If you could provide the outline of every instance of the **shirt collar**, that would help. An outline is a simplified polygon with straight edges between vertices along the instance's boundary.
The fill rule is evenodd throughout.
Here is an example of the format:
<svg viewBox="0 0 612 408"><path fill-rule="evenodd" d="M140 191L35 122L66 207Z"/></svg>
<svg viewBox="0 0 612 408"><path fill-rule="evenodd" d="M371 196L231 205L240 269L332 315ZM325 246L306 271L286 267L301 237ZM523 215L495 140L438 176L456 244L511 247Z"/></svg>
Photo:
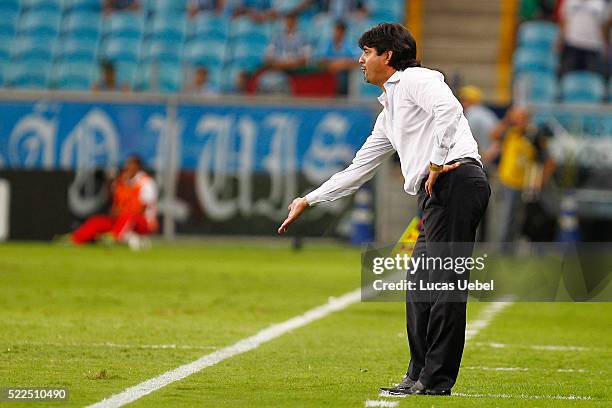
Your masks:
<svg viewBox="0 0 612 408"><path fill-rule="evenodd" d="M387 84L394 84L400 81L401 79L401 71L395 71L389 78L385 83L383 86L387 89ZM387 100L388 100L387 93L388 92L383 92L378 98L379 101L384 107Z"/></svg>

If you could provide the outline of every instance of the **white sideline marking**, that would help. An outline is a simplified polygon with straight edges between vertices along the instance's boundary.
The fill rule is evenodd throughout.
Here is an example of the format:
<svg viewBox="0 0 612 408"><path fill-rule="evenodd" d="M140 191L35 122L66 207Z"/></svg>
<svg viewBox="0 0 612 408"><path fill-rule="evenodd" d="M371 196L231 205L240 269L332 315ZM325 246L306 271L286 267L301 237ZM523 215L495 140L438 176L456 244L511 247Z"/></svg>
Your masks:
<svg viewBox="0 0 612 408"><path fill-rule="evenodd" d="M517 394L479 394L457 393L452 393L453 396L467 397L484 398L499 398L522 399L543 399L566 400L591 400L594 399L590 396L560 395L539 395Z"/></svg>
<svg viewBox="0 0 612 408"><path fill-rule="evenodd" d="M504 309L511 305L513 302L494 302L486 307L481 311L478 319L467 322L466 327L465 341L467 342L475 336L483 329L487 327L495 316Z"/></svg>
<svg viewBox="0 0 612 408"><path fill-rule="evenodd" d="M546 371L548 372L553 371L557 372L580 373L585 373L590 371L583 369L552 369L540 368L532 369L525 367L497 367L475 366L469 366L465 367L461 367L462 370L472 370L495 371L527 371L531 370L538 371Z"/></svg>
<svg viewBox="0 0 612 408"><path fill-rule="evenodd" d="M442 399L457 397L484 398L493 398L516 399L542 399L565 400L594 400L591 396L560 395L539 395L517 394L481 394L459 393L453 392L451 396L443 397L435 397ZM409 395L396 395L382 392L378 395L382 397L404 398Z"/></svg>
<svg viewBox="0 0 612 408"><path fill-rule="evenodd" d="M312 322L320 319L330 314L341 310L361 300L361 289L357 289L337 298L331 298L327 303L312 309L299 316L290 319L282 323L274 324L252 336L239 341L229 346L203 356L196 360L143 382L94 404L88 406L88 408L102 408L121 407L172 383L180 380L227 359L254 349L265 343L281 336L290 331L304 326Z"/></svg>
<svg viewBox="0 0 612 408"><path fill-rule="evenodd" d="M14 345L20 346L21 345L49 346L58 347L98 347L121 348L152 349L175 349L198 350L215 350L219 348L218 346L200 346L188 345L166 344L124 344L108 342L100 343L76 343L70 342L66 343L56 342L37 342L23 341L18 343L10 343L11 346Z"/></svg>
<svg viewBox="0 0 612 408"><path fill-rule="evenodd" d="M365 403L365 407L395 407L399 405L399 402L394 401L378 400L366 400Z"/></svg>
<svg viewBox="0 0 612 408"><path fill-rule="evenodd" d="M570 346L548 345L530 345L510 344L490 342L476 342L471 344L474 346L496 348L520 348L536 350L551 351L588 351L601 350L596 348L591 348L579 346Z"/></svg>

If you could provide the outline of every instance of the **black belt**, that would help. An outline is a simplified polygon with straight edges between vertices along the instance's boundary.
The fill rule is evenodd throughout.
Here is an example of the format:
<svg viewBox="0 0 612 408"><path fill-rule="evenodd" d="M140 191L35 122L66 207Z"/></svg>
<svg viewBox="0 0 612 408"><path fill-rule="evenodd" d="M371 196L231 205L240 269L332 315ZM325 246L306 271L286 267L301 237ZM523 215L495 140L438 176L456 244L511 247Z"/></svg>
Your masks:
<svg viewBox="0 0 612 408"><path fill-rule="evenodd" d="M445 164L447 165L451 165L456 163L467 164L473 164L478 166L482 168L483 167L481 163L477 160L473 158L469 157L464 157L466 158L461 158L453 160Z"/></svg>

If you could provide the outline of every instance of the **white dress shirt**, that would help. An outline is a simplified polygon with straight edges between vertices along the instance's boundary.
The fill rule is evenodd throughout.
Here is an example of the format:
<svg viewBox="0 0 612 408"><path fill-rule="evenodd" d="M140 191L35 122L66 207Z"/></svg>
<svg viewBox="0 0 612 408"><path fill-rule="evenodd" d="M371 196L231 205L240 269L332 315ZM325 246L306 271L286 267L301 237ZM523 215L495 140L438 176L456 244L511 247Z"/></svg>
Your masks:
<svg viewBox="0 0 612 408"><path fill-rule="evenodd" d="M397 150L400 159L405 191L413 196L417 193L421 182L429 172L429 163L444 164L456 159L469 157L480 161L477 144L470 130L461 105L445 82L442 74L437 71L418 67L395 72L384 85L385 92L378 98L384 109L378 116L372 132L356 155L349 167L335 174L318 188L305 196L307 202L311 205L321 202L332 201L355 192L361 185L373 177L378 166Z"/></svg>

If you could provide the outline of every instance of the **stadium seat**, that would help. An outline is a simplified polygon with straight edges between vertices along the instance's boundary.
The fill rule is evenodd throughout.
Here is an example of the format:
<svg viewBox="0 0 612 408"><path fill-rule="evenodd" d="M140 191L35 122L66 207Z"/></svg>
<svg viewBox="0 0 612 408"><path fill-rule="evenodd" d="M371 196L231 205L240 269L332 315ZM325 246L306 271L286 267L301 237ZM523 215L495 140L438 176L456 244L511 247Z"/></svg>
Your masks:
<svg viewBox="0 0 612 408"><path fill-rule="evenodd" d="M233 93L237 91L237 87L238 79L244 70L238 66L234 66L229 69L222 71L221 75L218 80L219 80L217 89L221 89L222 92L229 93ZM215 83L212 80L213 78L211 77L211 84Z"/></svg>
<svg viewBox="0 0 612 408"><path fill-rule="evenodd" d="M183 73L181 65L177 63L146 63L139 65L137 73L137 79L135 84L135 88L140 91L147 91L169 93L179 92L181 90Z"/></svg>
<svg viewBox="0 0 612 408"><path fill-rule="evenodd" d="M135 39L140 38L143 32L144 20L143 15L132 12L116 12L106 18L104 26L104 35L106 36L127 39Z"/></svg>
<svg viewBox="0 0 612 408"><path fill-rule="evenodd" d="M238 18L232 21L230 29L231 39L241 39L245 38L254 43L256 42L267 43L269 40L269 26L265 24L254 23L250 18Z"/></svg>
<svg viewBox="0 0 612 408"><path fill-rule="evenodd" d="M238 41L234 46L231 61L233 65L242 67L243 70L249 71L253 71L259 68L263 65L266 44L253 44L247 41Z"/></svg>
<svg viewBox="0 0 612 408"><path fill-rule="evenodd" d="M527 92L527 98L529 102L536 103L554 103L557 96L557 87L558 83L556 75L547 73L534 72L532 73L525 73L515 78L515 86L524 87Z"/></svg>
<svg viewBox="0 0 612 408"><path fill-rule="evenodd" d="M40 61L51 61L53 46L53 41L50 41L47 37L27 36L24 37L19 37L14 40L12 45L11 58L17 60L33 62Z"/></svg>
<svg viewBox="0 0 612 408"><path fill-rule="evenodd" d="M91 40L95 39L97 40L100 36L101 19L99 13L87 11L73 11L65 17L62 24L62 28L64 35L76 38L82 39L86 38Z"/></svg>
<svg viewBox="0 0 612 408"><path fill-rule="evenodd" d="M138 63L131 61L117 61L115 65L117 78L119 84L127 84L130 88L134 88L134 83L135 85Z"/></svg>
<svg viewBox="0 0 612 408"><path fill-rule="evenodd" d="M94 75L95 66L93 63L79 62L63 62L56 65L52 73L52 77L50 81L50 87L55 88L69 90L89 90L92 86Z"/></svg>
<svg viewBox="0 0 612 408"><path fill-rule="evenodd" d="M26 62L15 62L8 65L5 77L5 84L10 87L31 88L42 88L46 87L51 64L49 62L33 64Z"/></svg>
<svg viewBox="0 0 612 408"><path fill-rule="evenodd" d="M181 15L185 14L187 7L187 0L152 0L150 6L153 10L156 15L173 15Z"/></svg>
<svg viewBox="0 0 612 408"><path fill-rule="evenodd" d="M36 11L32 10L24 14L21 19L18 30L20 34L44 36L52 37L56 36L59 30L59 25L61 16L58 12L50 11Z"/></svg>
<svg viewBox="0 0 612 408"><path fill-rule="evenodd" d="M84 39L72 38L66 38L57 42L56 48L54 54L55 59L67 60L74 62L82 62L93 61L96 59L97 41L85 38Z"/></svg>
<svg viewBox="0 0 612 408"><path fill-rule="evenodd" d="M513 58L514 75L525 72L540 72L555 73L558 65L558 60L556 56L550 53L543 53L532 49L518 48L515 52Z"/></svg>
<svg viewBox="0 0 612 408"><path fill-rule="evenodd" d="M328 14L322 14L322 13L315 16L312 20L312 24L311 29L306 31L308 39L311 45L316 46L322 41L327 38L331 38L333 30L333 26L334 22Z"/></svg>
<svg viewBox="0 0 612 408"><path fill-rule="evenodd" d="M557 25L551 22L541 21L529 21L524 23L519 27L518 34L518 42L521 47L534 48L543 51L552 51L557 40L559 30Z"/></svg>
<svg viewBox="0 0 612 408"><path fill-rule="evenodd" d="M3 0L1 1L0 2L0 15L5 16L16 16L19 12L20 7L19 4L19 0Z"/></svg>
<svg viewBox="0 0 612 408"><path fill-rule="evenodd" d="M18 12L9 10L3 10L0 6L0 16L3 16L0 19L0 35L6 36L15 34Z"/></svg>
<svg viewBox="0 0 612 408"><path fill-rule="evenodd" d="M22 8L28 10L32 10L42 11L59 14L61 11L61 2L56 0L22 0L21 3Z"/></svg>
<svg viewBox="0 0 612 408"><path fill-rule="evenodd" d="M158 15L154 17L153 22L150 27L149 36L150 37L157 40L164 40L170 42L180 42L183 40L185 32L185 20L183 16L176 16Z"/></svg>
<svg viewBox="0 0 612 408"><path fill-rule="evenodd" d="M217 67L221 67L225 62L226 56L227 42L222 40L193 40L185 45L184 58L185 60L193 65L203 65Z"/></svg>
<svg viewBox="0 0 612 408"><path fill-rule="evenodd" d="M156 61L161 62L172 62L179 63L181 58L181 47L179 42L179 44L162 40L152 40L143 46L144 59L152 62Z"/></svg>
<svg viewBox="0 0 612 408"><path fill-rule="evenodd" d="M373 16L379 15L383 15L392 16L393 20L400 22L404 21L404 13L405 15L404 6L405 0L389 0L385 1L380 1L368 2L368 6L370 11Z"/></svg>
<svg viewBox="0 0 612 408"><path fill-rule="evenodd" d="M561 90L563 102L574 103L597 103L603 101L606 89L604 78L599 74L587 71L574 71L564 75L561 80Z"/></svg>
<svg viewBox="0 0 612 408"><path fill-rule="evenodd" d="M86 12L99 12L102 7L102 0L65 0L65 7L66 11L77 12L81 11Z"/></svg>
<svg viewBox="0 0 612 408"><path fill-rule="evenodd" d="M104 59L116 62L120 61L135 62L138 60L140 53L140 41L137 39L109 38L102 43L99 54L102 59Z"/></svg>
<svg viewBox="0 0 612 408"><path fill-rule="evenodd" d="M12 44L13 42L13 36L8 36L0 35L0 63L3 61L7 61L10 57Z"/></svg>
<svg viewBox="0 0 612 408"><path fill-rule="evenodd" d="M194 22L190 24L189 32L189 36L198 39L224 39L228 37L229 33L229 23L227 19L215 15L211 13L199 13Z"/></svg>

